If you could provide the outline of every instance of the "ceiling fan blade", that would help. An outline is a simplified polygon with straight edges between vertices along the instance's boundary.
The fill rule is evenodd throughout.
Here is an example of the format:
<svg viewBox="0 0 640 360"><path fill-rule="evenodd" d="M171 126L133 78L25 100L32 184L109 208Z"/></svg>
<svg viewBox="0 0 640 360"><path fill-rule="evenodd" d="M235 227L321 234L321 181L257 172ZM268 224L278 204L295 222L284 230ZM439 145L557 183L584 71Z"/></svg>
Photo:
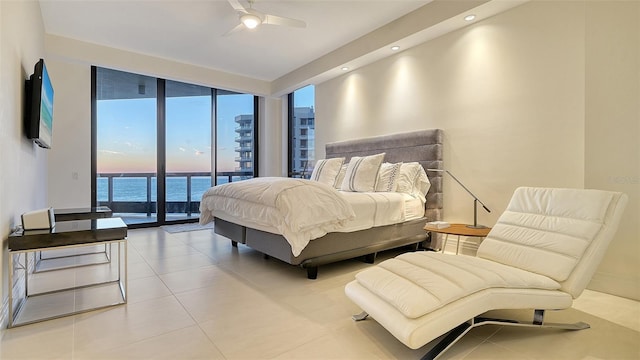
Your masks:
<svg viewBox="0 0 640 360"><path fill-rule="evenodd" d="M242 6L238 0L228 0L229 4L237 11L245 13L247 13L247 9L243 6Z"/></svg>
<svg viewBox="0 0 640 360"><path fill-rule="evenodd" d="M237 32L238 32L246 28L244 25L244 24L241 23L236 26L222 35L223 36L225 37Z"/></svg>
<svg viewBox="0 0 640 360"><path fill-rule="evenodd" d="M273 15L268 14L264 14L264 19L262 23L264 24L277 25L282 25L292 27L302 28L306 28L306 23L301 20L289 18Z"/></svg>

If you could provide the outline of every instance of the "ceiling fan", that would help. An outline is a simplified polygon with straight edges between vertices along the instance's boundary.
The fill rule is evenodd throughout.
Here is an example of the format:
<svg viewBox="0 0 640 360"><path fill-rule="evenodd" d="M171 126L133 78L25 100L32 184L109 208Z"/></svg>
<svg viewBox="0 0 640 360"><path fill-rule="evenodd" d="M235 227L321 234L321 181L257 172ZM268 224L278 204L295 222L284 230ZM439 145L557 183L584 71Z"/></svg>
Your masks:
<svg viewBox="0 0 640 360"><path fill-rule="evenodd" d="M229 4L235 9L238 14L240 22L238 25L223 35L226 36L244 29L253 29L263 24L272 25L277 25L301 28L305 28L306 24L304 21L296 19L288 18L270 14L266 14L253 9L254 0L247 0L249 7L245 7L237 0L228 0Z"/></svg>

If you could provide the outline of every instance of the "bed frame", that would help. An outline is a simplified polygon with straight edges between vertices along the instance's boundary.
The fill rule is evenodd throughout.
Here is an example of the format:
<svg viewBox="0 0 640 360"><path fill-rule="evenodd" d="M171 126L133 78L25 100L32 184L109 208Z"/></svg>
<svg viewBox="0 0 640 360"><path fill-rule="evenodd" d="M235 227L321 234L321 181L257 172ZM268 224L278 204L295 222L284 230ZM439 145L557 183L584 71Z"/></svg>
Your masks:
<svg viewBox="0 0 640 360"><path fill-rule="evenodd" d="M443 198L441 173L427 171L431 186L428 192L424 218L414 220L403 223L379 227L348 233L334 232L313 240L305 247L299 256L293 256L290 245L283 236L250 228L216 218L214 229L216 233L231 239L233 246L241 243L265 254L266 257L273 257L293 265L297 265L307 270L308 279L317 279L318 266L333 262L364 256L367 262L374 263L376 252L408 245L419 245L429 239L423 228L426 222L442 219ZM330 143L326 144L326 158L345 157L347 163L352 156L365 156L385 152L385 162L419 162L426 169L431 168L442 169L442 146L443 134L441 129L425 130Z"/></svg>

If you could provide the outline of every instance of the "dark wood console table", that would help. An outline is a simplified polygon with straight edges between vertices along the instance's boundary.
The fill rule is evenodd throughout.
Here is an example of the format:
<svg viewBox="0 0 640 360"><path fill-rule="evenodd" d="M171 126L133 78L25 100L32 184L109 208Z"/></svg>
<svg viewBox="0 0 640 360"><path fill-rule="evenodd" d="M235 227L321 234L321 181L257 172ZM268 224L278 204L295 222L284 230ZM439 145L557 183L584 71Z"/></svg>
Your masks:
<svg viewBox="0 0 640 360"><path fill-rule="evenodd" d="M109 207L105 206L101 206L97 207L77 208L54 209L54 213L55 221L62 221L77 220L90 219L107 218L112 216L112 211Z"/></svg>
<svg viewBox="0 0 640 360"><path fill-rule="evenodd" d="M127 303L127 225L119 218L100 218L87 220L59 221L52 230L19 230L11 234L8 239L9 257L9 284L14 284L14 273L18 274L20 294L17 298L11 288L9 294L9 327L17 326ZM73 252L76 248L97 245L108 247L109 257L112 251L111 244L115 244L117 262L106 262L75 265L51 269L44 273L36 273L37 254L48 250ZM89 281L85 284L80 284L58 289L37 292L34 286L30 287L30 281L39 284L47 284L46 276L75 276L78 266L104 266L101 272L107 274L107 279ZM76 305L73 299L77 296L83 296L82 291L88 292L84 295L90 297L90 288L107 287L113 288L115 293L107 296L94 296L94 298L102 298L106 303L89 305L85 304ZM46 304L47 300L43 298L48 296L55 298L68 296L72 304L66 306L60 311L52 311L43 315L41 309L37 309L38 304Z"/></svg>

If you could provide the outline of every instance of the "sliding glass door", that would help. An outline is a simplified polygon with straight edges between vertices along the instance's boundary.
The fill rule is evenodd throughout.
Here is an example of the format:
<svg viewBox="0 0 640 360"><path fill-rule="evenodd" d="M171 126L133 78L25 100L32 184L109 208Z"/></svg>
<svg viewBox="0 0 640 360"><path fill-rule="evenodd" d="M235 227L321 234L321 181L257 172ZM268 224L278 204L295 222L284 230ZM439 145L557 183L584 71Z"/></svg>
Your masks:
<svg viewBox="0 0 640 360"><path fill-rule="evenodd" d="M98 206L109 206L113 212L126 218L128 224L149 223L157 222L157 122L157 82L155 78L113 70L98 68L95 75L98 85L95 89L95 101L94 146L96 184L95 197Z"/></svg>
<svg viewBox="0 0 640 360"><path fill-rule="evenodd" d="M165 115L166 141L165 152L166 156L165 191L166 196L165 217L166 221L184 220L199 217L199 203L203 193L212 185L211 171L212 167L211 159L212 121L213 115L212 88L166 80L166 104Z"/></svg>

